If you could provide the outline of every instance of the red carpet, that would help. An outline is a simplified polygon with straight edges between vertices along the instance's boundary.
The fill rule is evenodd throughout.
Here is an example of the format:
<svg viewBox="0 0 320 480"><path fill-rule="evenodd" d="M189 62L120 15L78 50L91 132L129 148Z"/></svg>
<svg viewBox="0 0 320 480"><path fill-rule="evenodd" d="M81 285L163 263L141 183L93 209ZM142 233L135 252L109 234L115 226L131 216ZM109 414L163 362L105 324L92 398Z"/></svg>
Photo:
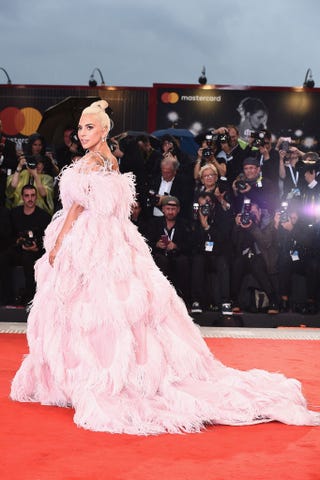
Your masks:
<svg viewBox="0 0 320 480"><path fill-rule="evenodd" d="M226 480L232 479L249 480L253 479L320 480L320 427L295 427L274 423L244 427L214 426L199 434L175 435L163 435L155 437L140 437L90 432L77 428L72 421L73 410L30 404L15 403L9 400L10 381L19 365L23 354L27 352L25 335L3 333L0 337L0 374L1 424L0 443L1 447L0 480L157 480ZM280 371L303 381L305 395L310 403L320 405L319 354L319 341L292 340L220 339L208 339L208 344L217 357L228 365L242 369L263 368L273 371Z"/></svg>

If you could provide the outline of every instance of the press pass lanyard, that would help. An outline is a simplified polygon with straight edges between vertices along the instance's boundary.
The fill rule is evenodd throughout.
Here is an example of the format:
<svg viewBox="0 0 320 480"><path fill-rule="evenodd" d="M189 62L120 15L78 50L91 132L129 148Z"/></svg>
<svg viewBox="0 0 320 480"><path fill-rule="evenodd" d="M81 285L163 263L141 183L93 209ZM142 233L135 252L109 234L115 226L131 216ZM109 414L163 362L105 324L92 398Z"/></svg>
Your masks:
<svg viewBox="0 0 320 480"><path fill-rule="evenodd" d="M299 177L299 172L297 171L296 170L295 175L293 171L292 165L289 165L288 168L289 168L292 180L293 183L296 188L297 188L298 181Z"/></svg>
<svg viewBox="0 0 320 480"><path fill-rule="evenodd" d="M175 227L173 227L170 233L170 235L167 229L165 227L164 230L165 234L167 235L169 240L172 241L173 241L173 239L175 231Z"/></svg>

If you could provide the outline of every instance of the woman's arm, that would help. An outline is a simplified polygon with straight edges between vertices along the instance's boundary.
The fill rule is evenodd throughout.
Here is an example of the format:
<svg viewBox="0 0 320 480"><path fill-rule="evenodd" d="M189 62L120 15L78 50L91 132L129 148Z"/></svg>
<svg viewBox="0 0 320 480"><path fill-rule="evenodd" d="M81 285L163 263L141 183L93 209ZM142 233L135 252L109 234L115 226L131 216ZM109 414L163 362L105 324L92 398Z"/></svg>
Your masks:
<svg viewBox="0 0 320 480"><path fill-rule="evenodd" d="M60 232L57 237L54 248L51 251L49 255L49 262L52 267L54 263L55 258L62 243L64 238L71 229L74 223L85 208L83 206L76 203L73 203L67 215Z"/></svg>
<svg viewBox="0 0 320 480"><path fill-rule="evenodd" d="M279 175L280 179L284 180L286 177L286 172L284 160L285 158L286 152L285 152L282 150L280 150L279 153Z"/></svg>
<svg viewBox="0 0 320 480"><path fill-rule="evenodd" d="M212 163L216 168L220 177L223 176L223 177L227 175L226 174L227 168L226 163L219 163L219 162L214 156Z"/></svg>
<svg viewBox="0 0 320 480"><path fill-rule="evenodd" d="M34 179L34 184L39 194L42 198L45 198L47 195L47 191L45 187L42 182L42 178L41 174L37 174L39 173L34 169L28 169L28 171L30 174Z"/></svg>
<svg viewBox="0 0 320 480"><path fill-rule="evenodd" d="M19 162L15 171L12 176L12 178L10 184L10 188L12 191L16 189L19 183L20 174L22 170L26 163L26 159L25 159L24 155L20 155L19 160Z"/></svg>

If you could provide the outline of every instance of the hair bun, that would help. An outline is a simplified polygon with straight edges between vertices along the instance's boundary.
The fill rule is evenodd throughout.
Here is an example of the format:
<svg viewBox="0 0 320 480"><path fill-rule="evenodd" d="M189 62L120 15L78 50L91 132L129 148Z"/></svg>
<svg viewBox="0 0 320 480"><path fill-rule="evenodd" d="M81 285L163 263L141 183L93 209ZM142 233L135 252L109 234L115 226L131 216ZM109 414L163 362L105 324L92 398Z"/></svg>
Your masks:
<svg viewBox="0 0 320 480"><path fill-rule="evenodd" d="M91 106L99 108L104 111L108 108L108 102L105 100L98 100L100 101L93 102L91 105Z"/></svg>

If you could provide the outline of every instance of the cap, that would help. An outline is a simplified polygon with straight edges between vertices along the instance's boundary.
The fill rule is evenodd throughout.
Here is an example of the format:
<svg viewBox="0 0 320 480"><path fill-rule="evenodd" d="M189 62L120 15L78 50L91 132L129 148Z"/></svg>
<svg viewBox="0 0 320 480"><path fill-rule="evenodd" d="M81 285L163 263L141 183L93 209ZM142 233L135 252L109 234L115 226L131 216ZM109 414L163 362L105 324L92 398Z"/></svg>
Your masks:
<svg viewBox="0 0 320 480"><path fill-rule="evenodd" d="M161 202L161 206L169 205L174 206L180 206L180 202L178 198L173 196L167 195L165 195L162 200Z"/></svg>
<svg viewBox="0 0 320 480"><path fill-rule="evenodd" d="M243 166L249 165L253 165L257 167L260 167L260 164L259 159L258 159L254 157L247 157L249 158L245 158L243 162Z"/></svg>

